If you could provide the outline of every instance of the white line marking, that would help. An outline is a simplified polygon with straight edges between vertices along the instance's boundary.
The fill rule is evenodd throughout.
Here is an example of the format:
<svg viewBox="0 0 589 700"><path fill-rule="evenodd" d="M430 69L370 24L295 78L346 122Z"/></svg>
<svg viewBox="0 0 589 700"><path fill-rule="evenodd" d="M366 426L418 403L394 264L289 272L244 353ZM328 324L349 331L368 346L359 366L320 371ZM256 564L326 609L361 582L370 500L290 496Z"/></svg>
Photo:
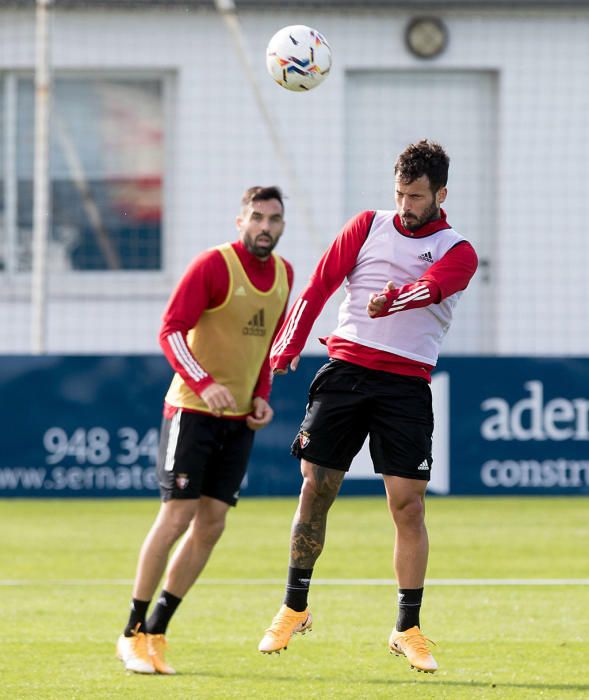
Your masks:
<svg viewBox="0 0 589 700"><path fill-rule="evenodd" d="M589 578L571 579L495 579L483 578L481 579L427 579L424 585L428 586L543 586L589 586ZM128 586L133 584L133 579L16 579L14 580L0 580L0 587L41 586ZM391 579L313 579L311 586L396 586L396 582ZM285 579L214 579L206 578L198 581L197 585L228 586L259 585L285 585Z"/></svg>
<svg viewBox="0 0 589 700"><path fill-rule="evenodd" d="M398 300L402 300L412 295L418 292L422 292L426 289L429 295L429 292L428 287L425 285L421 285L416 287L411 290L401 294L398 296Z"/></svg>
<svg viewBox="0 0 589 700"><path fill-rule="evenodd" d="M175 460L175 452L177 447L179 436L179 431L182 413L182 409L178 409L175 413L171 421L164 465L164 471L169 472L173 471Z"/></svg>
<svg viewBox="0 0 589 700"><path fill-rule="evenodd" d="M198 363L188 347L184 338L180 332L176 332L167 336L166 338L176 358L186 371L195 381L199 381L208 376L207 373Z"/></svg>
<svg viewBox="0 0 589 700"><path fill-rule="evenodd" d="M271 356L274 357L278 355L284 351L290 342L298 327L300 320L307 305L307 300L300 299L296 304L291 313L290 319L280 335L275 339L271 352Z"/></svg>

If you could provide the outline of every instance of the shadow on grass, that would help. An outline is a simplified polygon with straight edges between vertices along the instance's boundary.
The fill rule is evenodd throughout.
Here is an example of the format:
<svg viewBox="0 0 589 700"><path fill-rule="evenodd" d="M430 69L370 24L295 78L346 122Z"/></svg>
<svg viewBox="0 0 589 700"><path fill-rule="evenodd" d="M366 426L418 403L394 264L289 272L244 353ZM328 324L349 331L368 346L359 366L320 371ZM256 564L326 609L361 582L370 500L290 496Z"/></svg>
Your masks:
<svg viewBox="0 0 589 700"><path fill-rule="evenodd" d="M420 673L414 673L412 678L408 679L391 678L381 679L367 679L355 680L350 678L346 679L346 685L372 685L385 687L392 685L410 685L414 686L416 682L427 682L446 687L483 688L498 689L536 689L546 691L589 691L589 684L566 684L499 682L463 681L446 680L436 674ZM256 673L249 671L247 680L255 680L266 683L279 682L291 682L301 686L301 675L274 675L270 677L264 673ZM221 673L197 671L177 673L176 677L195 677L225 680L244 680L243 675L232 673ZM316 683L328 683L332 686L337 680L330 676L307 677L306 681Z"/></svg>

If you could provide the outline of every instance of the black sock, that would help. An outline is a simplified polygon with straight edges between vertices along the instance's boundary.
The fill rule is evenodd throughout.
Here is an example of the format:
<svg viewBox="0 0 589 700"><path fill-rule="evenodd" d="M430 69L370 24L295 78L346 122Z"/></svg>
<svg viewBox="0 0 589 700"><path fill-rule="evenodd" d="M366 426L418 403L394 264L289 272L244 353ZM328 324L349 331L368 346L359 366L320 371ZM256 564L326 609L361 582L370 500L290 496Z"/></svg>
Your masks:
<svg viewBox="0 0 589 700"><path fill-rule="evenodd" d="M304 569L289 567L288 572L288 578L284 603L293 610L300 612L304 611L307 606L307 601L310 583L312 575L313 569Z"/></svg>
<svg viewBox="0 0 589 700"><path fill-rule="evenodd" d="M405 631L415 626L419 627L421 623L419 619L423 593L423 588L417 589L398 589L398 603L399 607L398 616L396 624L396 630L400 632Z"/></svg>
<svg viewBox="0 0 589 700"><path fill-rule="evenodd" d="M163 589L150 617L147 621L145 627L145 631L150 634L165 634L168 625L173 615L182 599L177 597Z"/></svg>
<svg viewBox="0 0 589 700"><path fill-rule="evenodd" d="M133 636L133 632L144 632L145 623L145 619L149 605L151 601L144 601L133 598L130 607L130 614L128 622L124 632L124 636L129 637Z"/></svg>

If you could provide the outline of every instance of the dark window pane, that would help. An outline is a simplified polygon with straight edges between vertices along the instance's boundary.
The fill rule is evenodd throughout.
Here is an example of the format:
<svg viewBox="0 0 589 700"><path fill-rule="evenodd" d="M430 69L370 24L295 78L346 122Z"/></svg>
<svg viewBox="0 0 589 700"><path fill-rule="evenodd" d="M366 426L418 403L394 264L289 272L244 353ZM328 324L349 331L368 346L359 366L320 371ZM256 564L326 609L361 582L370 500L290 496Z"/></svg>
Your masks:
<svg viewBox="0 0 589 700"><path fill-rule="evenodd" d="M7 240L5 204L5 195L4 191L5 187L4 168L5 153L4 152L5 127L4 120L4 105L3 82L4 81L0 80L0 270L5 270L7 266L6 256L7 246Z"/></svg>
<svg viewBox="0 0 589 700"><path fill-rule="evenodd" d="M161 267L163 144L162 84L158 80L57 79L54 84L50 160L52 208L52 221L49 245L49 264L52 269L101 270L155 270ZM34 102L33 82L22 79L19 83L18 180L19 269L30 269L30 244L32 227Z"/></svg>

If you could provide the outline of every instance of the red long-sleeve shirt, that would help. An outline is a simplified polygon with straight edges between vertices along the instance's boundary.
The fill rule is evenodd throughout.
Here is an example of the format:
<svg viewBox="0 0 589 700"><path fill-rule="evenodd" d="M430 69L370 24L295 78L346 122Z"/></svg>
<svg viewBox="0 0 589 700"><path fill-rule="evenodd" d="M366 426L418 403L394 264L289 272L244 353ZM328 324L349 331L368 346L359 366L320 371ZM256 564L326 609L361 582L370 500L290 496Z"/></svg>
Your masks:
<svg viewBox="0 0 589 700"><path fill-rule="evenodd" d="M292 359L301 353L314 322L328 299L339 287L354 267L360 250L365 242L375 215L375 211L365 211L352 218L343 228L320 260L307 286L296 300L274 342L270 355L270 362L273 369L286 369ZM391 296L391 302L400 298L412 300L399 305L399 312L436 303L461 290L465 289L477 268L478 260L472 244L462 241L449 250L440 260L432 264L424 275L414 282L395 289ZM332 335L320 341L327 345L329 356L366 367L409 376L417 376L430 380L432 366ZM403 235L420 238L450 227L446 220L446 214L442 211L441 218L431 222L412 233L403 227L397 214L394 220L395 229ZM412 290L426 285L430 293L425 301L421 293L411 294Z"/></svg>
<svg viewBox="0 0 589 700"><path fill-rule="evenodd" d="M177 285L169 300L165 310L159 336L159 341L165 355L174 370L179 373L190 388L198 395L215 380L192 353L186 341L187 333L196 326L203 312L207 309L213 309L223 303L229 290L229 272L222 254L216 249L209 249L199 254L191 263ZM240 240L231 244L253 286L264 292L270 290L275 280L275 262L272 256L264 262L249 252ZM271 373L268 353L261 368L253 396L268 400L271 389ZM283 258L286 267L289 289L292 289L293 277L293 267ZM282 313L276 328L280 327L284 320L285 312Z"/></svg>

